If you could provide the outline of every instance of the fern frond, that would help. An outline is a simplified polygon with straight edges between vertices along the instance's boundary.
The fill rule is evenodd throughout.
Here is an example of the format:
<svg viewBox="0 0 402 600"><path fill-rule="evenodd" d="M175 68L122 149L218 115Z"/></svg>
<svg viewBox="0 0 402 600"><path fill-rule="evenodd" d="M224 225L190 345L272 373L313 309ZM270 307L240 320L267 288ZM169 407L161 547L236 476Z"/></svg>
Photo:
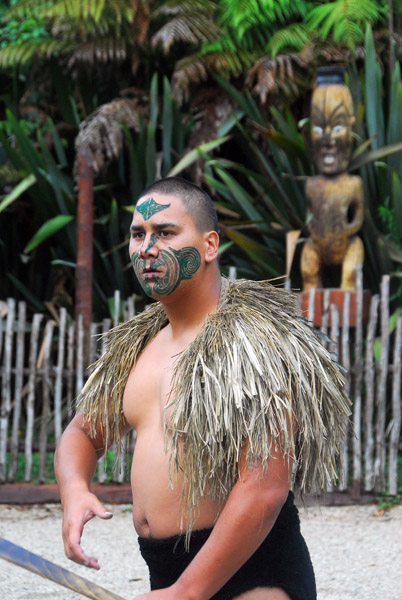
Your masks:
<svg viewBox="0 0 402 600"><path fill-rule="evenodd" d="M152 19L154 20L162 16L170 18L153 36L151 42L154 47L161 43L165 54L169 51L172 45L177 42L181 42L193 44L199 44L219 35L219 29L215 21L216 3L211 0L185 0L181 1L175 0L171 0L164 3L152 13Z"/></svg>
<svg viewBox="0 0 402 600"><path fill-rule="evenodd" d="M335 42L344 44L353 49L358 41L363 40L365 29L367 23L372 23L382 18L383 7L374 0L334 0L336 1L318 5L310 11L306 23L308 30L315 33L319 39L325 40L331 35Z"/></svg>
<svg viewBox="0 0 402 600"><path fill-rule="evenodd" d="M6 12L11 17L23 17L30 14L35 14L37 17L50 20L58 18L70 18L74 20L85 20L90 18L97 21L107 12L114 15L115 18L119 20L125 19L132 20L134 13L131 0L93 0L85 2L78 0L62 0L58 1L40 0L35 2L34 0L21 0Z"/></svg>
<svg viewBox="0 0 402 600"><path fill-rule="evenodd" d="M207 14L211 15L215 13L219 2L216 0L165 0L161 5L153 11L153 17L159 17L162 15L167 16L176 15L201 14Z"/></svg>
<svg viewBox="0 0 402 600"><path fill-rule="evenodd" d="M309 33L305 25L300 23L293 23L288 26L277 31L272 37L267 48L268 52L274 57L280 52L286 51L298 51L302 50L309 40Z"/></svg>
<svg viewBox="0 0 402 600"><path fill-rule="evenodd" d="M95 64L96 62L105 63L112 61L118 61L125 60L128 54L126 41L122 38L117 39L113 36L111 37L103 37L102 39L89 41L75 46L73 51L68 61L68 67L71 68L80 63L85 63L91 65Z"/></svg>
<svg viewBox="0 0 402 600"><path fill-rule="evenodd" d="M214 52L212 42L208 47L208 52L202 52L188 56L180 60L176 65L172 80L172 88L175 99L180 103L189 98L189 92L191 84L198 84L207 79L209 73L218 72L222 77L233 76L238 76L245 72L248 61L250 55L242 51L235 53L230 49L225 49L219 44Z"/></svg>
<svg viewBox="0 0 402 600"><path fill-rule="evenodd" d="M294 0L260 0L256 3L255 0L238 0L234 3L233 0L221 0L220 4L221 12L219 23L224 26L234 29L242 37L247 29L257 26L271 27L279 22L283 22L293 17L305 17L307 9L306 2L302 1L295 2Z"/></svg>
<svg viewBox="0 0 402 600"><path fill-rule="evenodd" d="M206 80L208 74L205 62L197 55L190 55L178 61L176 65L172 79L172 92L176 101L180 104L185 100L187 101L189 97L190 84L198 84Z"/></svg>
<svg viewBox="0 0 402 600"><path fill-rule="evenodd" d="M201 42L205 42L212 36L219 34L219 30L216 25L212 20L208 23L201 17L178 16L170 20L153 35L151 42L154 47L161 43L165 54L169 51L172 45L180 41L191 44L197 44Z"/></svg>
<svg viewBox="0 0 402 600"><path fill-rule="evenodd" d="M19 64L26 64L35 57L46 57L60 54L66 47L66 41L55 39L47 39L45 40L41 40L35 43L31 40L14 45L7 46L1 49L0 50L0 66L4 68L10 67Z"/></svg>

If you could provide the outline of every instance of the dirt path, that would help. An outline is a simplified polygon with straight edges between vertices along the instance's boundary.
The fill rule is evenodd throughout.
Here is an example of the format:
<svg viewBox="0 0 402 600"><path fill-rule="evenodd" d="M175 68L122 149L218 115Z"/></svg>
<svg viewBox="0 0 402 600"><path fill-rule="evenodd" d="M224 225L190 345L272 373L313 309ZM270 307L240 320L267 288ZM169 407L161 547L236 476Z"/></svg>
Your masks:
<svg viewBox="0 0 402 600"><path fill-rule="evenodd" d="M300 508L300 513L303 532L310 550L316 574L319 600L402 600L402 506L397 507L384 517L375 516L377 507L371 505L361 506ZM98 557L101 565L101 571L92 571L68 561L64 555L61 539L61 508L57 503L37 506L22 506L0 505L0 536L99 584L129 600L148 589L147 570L139 553L132 525L130 505L108 505L114 516L111 521L92 520L86 527L83 542L86 551ZM0 597L9 600L77 600L84 597L0 559Z"/></svg>

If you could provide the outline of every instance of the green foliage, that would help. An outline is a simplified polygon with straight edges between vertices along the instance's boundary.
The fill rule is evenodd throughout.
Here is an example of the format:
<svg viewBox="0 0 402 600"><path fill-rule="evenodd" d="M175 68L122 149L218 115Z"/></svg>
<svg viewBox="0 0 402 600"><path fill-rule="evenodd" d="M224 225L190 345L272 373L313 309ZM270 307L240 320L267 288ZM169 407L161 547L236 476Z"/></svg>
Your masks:
<svg viewBox="0 0 402 600"><path fill-rule="evenodd" d="M0 50L9 46L20 46L27 42L37 42L45 40L49 38L49 34L44 26L44 22L32 16L21 20L13 19L5 21L0 25Z"/></svg>
<svg viewBox="0 0 402 600"><path fill-rule="evenodd" d="M72 221L74 217L69 215L59 215L46 221L39 229L32 238L27 244L24 250L24 255L29 253L41 244L48 238L53 235Z"/></svg>
<svg viewBox="0 0 402 600"><path fill-rule="evenodd" d="M125 59L133 45L131 25L134 17L133 4L128 0L96 0L89 2L80 2L76 0L65 2L43 0L39 2L28 0L19 0L3 16L3 34L0 46L0 65L7 67L18 64L23 65L42 57L47 60L51 57L56 57L71 68L75 63L86 63L93 64Z"/></svg>
<svg viewBox="0 0 402 600"><path fill-rule="evenodd" d="M277 276L285 274L285 236L288 231L295 229L307 234L305 220L304 178L314 173L310 153L291 113L282 114L272 107L268 126L249 93L241 94L228 83L218 77L219 82L238 104L237 121L232 118L224 127L225 133L232 133L233 141L240 149L239 160L234 163L222 158L206 162L205 176L207 184L226 199L225 207L240 216L232 223L223 223L226 237L233 242L226 252L234 261L238 256L235 251L240 249L249 256L248 275L260 276ZM377 77L373 86L372 75L378 68L372 40L368 32L366 46L367 61L366 76L360 89L358 73L352 70L349 77L354 79L354 91L358 93L357 128L359 142L350 165L351 170L358 169L363 179L367 209L362 233L366 250L365 271L366 285L376 291L383 273L392 273L394 267L399 272L402 261L402 253L395 248L402 240L400 197L402 177L402 135L398 115L402 114L400 68L396 64L388 111L382 102L383 92L382 81ZM382 214L388 214L387 226L392 230L379 228L378 198L382 198ZM292 283L297 287L301 284L297 265L292 274ZM375 138L379 140L374 149L370 148ZM393 128L389 128L389 122L395 123ZM394 244L392 248L389 243L391 237Z"/></svg>
<svg viewBox="0 0 402 600"><path fill-rule="evenodd" d="M54 471L54 452L46 452L45 465L46 483L55 483L56 479ZM106 482L109 483L112 481L113 471L115 460L115 456L113 451L110 450L106 452L104 465L106 476ZM15 472L14 482L25 482L25 464L26 466L25 455L22 453L18 453L16 473ZM40 457L39 452L32 452L32 470L31 483L39 483L39 477ZM124 472L125 472L124 481L129 481L130 477L131 466L132 458L131 454L127 453ZM11 459L11 455L7 452L6 463L9 466ZM94 481L98 481L98 472L95 472Z"/></svg>
<svg viewBox="0 0 402 600"><path fill-rule="evenodd" d="M376 499L378 506L378 511L387 511L393 508L398 505L402 505L402 456L399 456L398 461L398 474L397 478L398 482L398 490L396 495L391 495L387 492L377 495Z"/></svg>
<svg viewBox="0 0 402 600"><path fill-rule="evenodd" d="M56 483L56 478L54 472L54 464L53 466L54 456L53 452L47 452L46 455L45 461L46 483ZM24 453L18 453L16 472L14 478L14 482L25 482L25 468L26 462ZM39 479L40 457L39 452L32 452L32 468L31 483L39 483ZM6 464L9 465L11 460L11 455L7 452L6 460Z"/></svg>
<svg viewBox="0 0 402 600"><path fill-rule="evenodd" d="M366 24L375 23L383 18L385 11L385 5L373 0L335 0L332 2L325 2L315 6L310 12L307 19L307 26L310 32L316 32L317 38L323 40L327 40L330 35L336 44L344 44L353 50L356 43L362 41Z"/></svg>
<svg viewBox="0 0 402 600"><path fill-rule="evenodd" d="M0 128L0 140L9 161L18 173L19 183L0 200L0 261L2 272L9 273L0 292L3 299L9 296L27 299L32 309L44 311L44 301L65 306L72 312L76 255L76 188L65 148L65 140L60 138L52 122L48 122L45 127L18 121L11 112L7 112L7 118ZM201 153L207 153L225 142L226 138L204 144L197 150L187 153L189 138L193 125L191 113L182 112L173 98L168 80L165 77L161 86L156 75L152 79L149 94L143 98L143 106L138 107L138 130L130 130L123 124L125 144L118 159L104 168L95 183L94 214L94 317L99 320L110 313L110 301L116 289L120 289L123 299L140 290L133 276L125 276L128 267L127 239L131 216L126 209L134 204L141 191L158 177L186 169L198 159ZM52 148L46 145L43 138L52 132ZM102 118L99 122L104 139L108 133L104 129L106 121ZM90 123L96 120L97 112Z"/></svg>
<svg viewBox="0 0 402 600"><path fill-rule="evenodd" d="M349 59L351 52L355 52L356 46L364 41L364 33L367 22L383 27L388 11L387 1L363 0L336 0L332 2L315 2L283 0L238 1L226 0L183 2L179 0L171 0L162 5L155 14L166 17L166 21L153 37L154 43L162 42L164 51L170 53L176 44L187 45L186 55L178 60L175 66L174 81L186 97L191 83L199 83L207 78L211 72L227 78L247 77L246 83L255 82L255 89L264 103L267 93L285 94L288 99L295 95L295 91L303 92L302 77L298 72L302 70L305 79L308 66L319 64L322 56L328 61L332 53L336 61ZM205 27L199 26L202 13ZM297 82L296 86L291 85L292 81ZM272 60L278 56L278 61Z"/></svg>
<svg viewBox="0 0 402 600"><path fill-rule="evenodd" d="M220 0L219 7L220 16L218 21L225 33L231 35L236 44L249 50L255 50L258 44L262 47L266 46L272 33L276 30L279 24L285 23L292 19L305 18L307 10L307 2L295 2L291 0L261 0L257 3L252 0L243 0L236 2L229 0Z"/></svg>
<svg viewBox="0 0 402 600"><path fill-rule="evenodd" d="M379 511L387 511L397 506L402 504L402 487L401 492L395 495L382 494L377 496L376 499Z"/></svg>
<svg viewBox="0 0 402 600"><path fill-rule="evenodd" d="M359 173L363 179L366 208L365 225L363 232L367 257L372 267L367 274L370 287L375 290L382 273L400 273L402 269L402 254L398 249L402 249L402 212L400 206L402 179L402 124L399 116L402 112L402 83L400 65L396 61L389 94L385 93L380 64L376 55L371 28L367 27L365 47L365 63L364 78L360 86L354 85L353 89L356 105L356 129L360 143L364 146L364 142L369 140L373 148L371 152L361 153L357 150L351 164L351 170L359 166ZM393 297L402 296L402 287L396 277L393 282ZM351 70L350 78L359 81L356 71ZM385 218L390 210L392 214L392 220ZM391 154L384 151L387 147L394 150ZM365 155L372 161L363 161Z"/></svg>
<svg viewBox="0 0 402 600"><path fill-rule="evenodd" d="M270 53L274 57L281 52L290 50L300 52L307 44L309 40L309 30L304 23L292 23L287 26L276 31L271 38L268 44L267 49Z"/></svg>

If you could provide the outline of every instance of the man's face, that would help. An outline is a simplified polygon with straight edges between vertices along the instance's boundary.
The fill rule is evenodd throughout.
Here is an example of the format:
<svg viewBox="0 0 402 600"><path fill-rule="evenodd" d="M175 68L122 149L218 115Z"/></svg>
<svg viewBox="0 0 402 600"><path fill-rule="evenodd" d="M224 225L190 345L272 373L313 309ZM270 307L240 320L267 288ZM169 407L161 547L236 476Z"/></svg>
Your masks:
<svg viewBox="0 0 402 600"><path fill-rule="evenodd" d="M319 86L314 92L312 100L311 122L312 130L312 139L314 156L317 167L320 172L327 175L333 175L346 170L350 159L352 148L352 127L354 120L352 112L352 102L347 96L348 92L340 86Z"/></svg>
<svg viewBox="0 0 402 600"><path fill-rule="evenodd" d="M175 291L184 280L192 279L199 269L202 262L203 242L203 235L197 230L193 220L186 211L180 199L170 195L152 194L140 198L135 209L131 229L129 252L135 273L145 293L154 298L163 300Z"/></svg>

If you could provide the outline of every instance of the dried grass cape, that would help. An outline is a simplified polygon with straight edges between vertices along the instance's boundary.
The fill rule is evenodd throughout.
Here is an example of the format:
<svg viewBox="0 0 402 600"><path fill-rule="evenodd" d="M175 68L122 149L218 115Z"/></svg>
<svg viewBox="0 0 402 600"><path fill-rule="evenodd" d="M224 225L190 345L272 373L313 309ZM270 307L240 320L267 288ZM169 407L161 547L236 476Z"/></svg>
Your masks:
<svg viewBox="0 0 402 600"><path fill-rule="evenodd" d="M172 409L164 424L165 450L170 453L173 470L172 483L179 472L184 475L183 505L189 532L198 500L207 493L221 501L228 495L238 476L238 462L242 445L248 441L247 459L250 465L257 461L265 465L276 445L280 446L284 454L295 460L294 488L303 493L317 491L335 480L351 404L343 391L342 375L314 331L299 317L294 295L264 282L222 279L222 292L217 312L208 316L202 329L193 342L178 357L174 372L172 390L168 405ZM105 353L94 365L94 369L81 394L79 406L89 420L93 435L98 417L103 428L107 444L119 440L124 417L122 413L122 397L130 370L143 348L168 323L162 304L156 303L137 316L113 329L108 335L108 347ZM297 435L293 435L290 426L297 422Z"/></svg>

